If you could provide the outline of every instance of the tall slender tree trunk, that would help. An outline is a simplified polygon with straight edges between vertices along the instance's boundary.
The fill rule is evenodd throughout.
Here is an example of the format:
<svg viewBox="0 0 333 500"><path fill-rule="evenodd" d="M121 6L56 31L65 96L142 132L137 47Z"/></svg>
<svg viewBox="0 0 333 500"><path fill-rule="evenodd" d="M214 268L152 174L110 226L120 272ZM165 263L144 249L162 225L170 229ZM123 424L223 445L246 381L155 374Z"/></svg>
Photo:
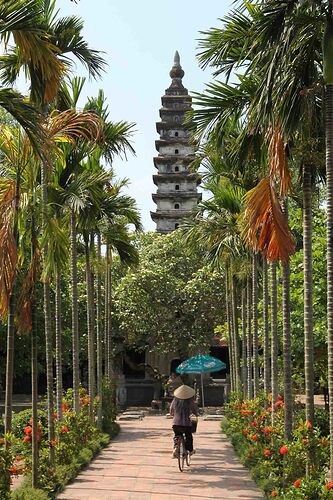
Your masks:
<svg viewBox="0 0 333 500"><path fill-rule="evenodd" d="M88 340L88 383L90 400L89 407L90 413L90 417L93 421L94 416L93 407L93 401L95 397L95 349L94 320L92 312L93 308L92 284L91 281L92 276L91 269L90 250L88 237L85 241L85 250L86 272L87 294L87 318Z"/></svg>
<svg viewBox="0 0 333 500"><path fill-rule="evenodd" d="M247 375L248 399L253 399L253 381L252 366L253 368L252 359L252 300L252 283L251 276L248 276L247 281Z"/></svg>
<svg viewBox="0 0 333 500"><path fill-rule="evenodd" d="M248 390L247 385L247 352L246 337L247 333L246 314L246 288L242 290L242 374L243 394L243 398L246 399Z"/></svg>
<svg viewBox="0 0 333 500"><path fill-rule="evenodd" d="M267 262L264 255L262 259L263 265L263 312L264 334L264 390L267 395L270 391L270 356L269 333L269 303L268 280L268 275Z"/></svg>
<svg viewBox="0 0 333 500"><path fill-rule="evenodd" d="M312 171L311 166L306 161L303 166L303 248L304 270L304 344L305 366L305 384L306 406L306 420L314 424L314 368L313 323L313 306L312 289L313 285L312 274Z"/></svg>
<svg viewBox="0 0 333 500"><path fill-rule="evenodd" d="M62 398L63 394L62 371L62 333L61 310L61 271L59 265L57 265L56 272L55 300L56 333L56 397L57 417L59 423L62 419Z"/></svg>
<svg viewBox="0 0 333 500"><path fill-rule="evenodd" d="M108 257L108 272L109 276L108 281L109 281L108 292L108 331L107 348L108 370L108 376L110 380L113 375L113 364L112 347L113 349L112 340L112 251L111 246L109 246Z"/></svg>
<svg viewBox="0 0 333 500"><path fill-rule="evenodd" d="M237 299L236 290L236 286L234 277L231 274L230 278L231 290L231 299L233 322L233 345L234 359L235 381L235 390L238 394L241 390L240 369L240 357L239 340L238 317Z"/></svg>
<svg viewBox="0 0 333 500"><path fill-rule="evenodd" d="M71 230L71 283L72 287L71 293L72 297L72 349L73 371L73 404L75 412L79 414L80 408L80 379L79 356L79 352L80 348L79 343L78 316L78 291L77 268L77 240L76 217L75 213L72 209L71 214L70 228Z"/></svg>
<svg viewBox="0 0 333 500"><path fill-rule="evenodd" d="M229 276L228 269L226 269L226 288L225 292L226 302L226 311L228 330L228 339L229 355L230 377L230 389L232 393L235 389L234 366L233 344L232 339L232 323L230 311L229 285Z"/></svg>
<svg viewBox="0 0 333 500"><path fill-rule="evenodd" d="M284 393L285 425L284 427L285 431L285 439L290 440L292 436L293 412L292 380L291 340L290 321L290 264L288 259L288 262L282 263L282 305L283 327L283 349L284 371ZM287 219L288 219L288 207L287 200L284 201L284 212Z"/></svg>
<svg viewBox="0 0 333 500"><path fill-rule="evenodd" d="M37 332L37 326L36 303L35 298L36 290L34 285L31 298L32 304L32 315L31 322L32 320L31 341L31 375L32 397L32 477L32 488L38 488L38 463L39 459L38 444L38 355ZM35 214L34 211L32 215L31 234L31 247L32 249L31 254L32 263L37 254L37 244L35 220ZM36 274L33 278L34 283L38 282Z"/></svg>
<svg viewBox="0 0 333 500"><path fill-rule="evenodd" d="M15 271L15 275L9 300L8 320L7 327L7 347L6 370L5 406L5 433L10 433L12 428L12 404L13 382L14 356L14 347L15 329L14 318L16 302L16 269ZM13 238L17 248L19 239L18 226L19 202L20 184L20 173L17 172L15 189L14 202L13 227Z"/></svg>
<svg viewBox="0 0 333 500"><path fill-rule="evenodd" d="M108 340L109 332L109 318L110 314L109 312L110 308L109 299L110 279L109 264L109 246L110 245L106 244L105 269L105 296L104 319L104 372L107 377L109 376L108 369L108 360L109 344Z"/></svg>
<svg viewBox="0 0 333 500"><path fill-rule="evenodd" d="M257 258L256 254L253 254L252 259L252 295L253 317L253 366L254 388L253 392L255 397L257 397L259 389L259 368L258 345L258 277L257 262Z"/></svg>
<svg viewBox="0 0 333 500"><path fill-rule="evenodd" d="M327 323L328 361L328 385L329 397L330 435L330 480L333 481L333 388L333 81L330 77L332 81L326 82L325 89L325 118L326 140L326 172L327 194ZM327 21L332 23L332 0L328 2L330 19ZM327 57L324 57L324 64L331 68L332 60L327 60ZM332 34L330 38L330 43L332 43Z"/></svg>
<svg viewBox="0 0 333 500"><path fill-rule="evenodd" d="M101 320L102 302L102 292L101 261L101 237L100 233L97 233L97 285L96 290L97 294L96 301L96 326L97 348L97 392L99 399L97 417L97 424L99 429L103 428L102 427L102 396L103 374L103 349L102 326Z"/></svg>
<svg viewBox="0 0 333 500"><path fill-rule="evenodd" d="M275 404L278 400L278 353L279 349L278 338L278 331L277 324L278 326L277 313L278 308L277 305L277 265L274 261L270 266L271 276L271 377L272 399L272 425L274 425L275 417Z"/></svg>
<svg viewBox="0 0 333 500"><path fill-rule="evenodd" d="M47 394L48 434L48 438L50 443L54 441L55 437L54 420L54 399L53 392L54 388L53 365L53 342L51 324L51 301L50 278L46 275L43 282L44 300L44 321L45 335L46 357L47 387ZM47 223L47 204L48 200L47 191L47 173L48 165L43 161L41 170L42 174L41 185L42 183L43 222L43 226L45 227ZM42 251L43 259L43 268L45 269L48 256L48 246L46 241ZM54 447L50 445L50 450L49 454L51 464L54 464L55 458Z"/></svg>

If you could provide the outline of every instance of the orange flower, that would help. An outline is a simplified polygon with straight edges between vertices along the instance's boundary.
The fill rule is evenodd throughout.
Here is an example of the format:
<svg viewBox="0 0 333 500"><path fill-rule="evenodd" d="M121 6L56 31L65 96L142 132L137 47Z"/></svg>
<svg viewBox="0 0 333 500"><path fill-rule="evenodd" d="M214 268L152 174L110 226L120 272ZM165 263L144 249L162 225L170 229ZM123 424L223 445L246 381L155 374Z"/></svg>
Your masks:
<svg viewBox="0 0 333 500"><path fill-rule="evenodd" d="M266 435L272 432L272 428L270 427L265 427L267 428L264 428L263 432L265 433L263 434L267 434Z"/></svg>
<svg viewBox="0 0 333 500"><path fill-rule="evenodd" d="M50 442L50 446L53 447L57 446L56 445L56 441L55 440L51 440Z"/></svg>
<svg viewBox="0 0 333 500"><path fill-rule="evenodd" d="M247 435L248 433L249 435L249 431L246 427L243 431L243 434Z"/></svg>
<svg viewBox="0 0 333 500"><path fill-rule="evenodd" d="M333 481L326 484L326 489L329 490L333 488Z"/></svg>
<svg viewBox="0 0 333 500"><path fill-rule="evenodd" d="M242 409L245 409L247 406L246 402L245 404L244 402L241 406Z"/></svg>
<svg viewBox="0 0 333 500"><path fill-rule="evenodd" d="M312 423L308 421L305 421L304 425L309 429L312 429L313 427Z"/></svg>
<svg viewBox="0 0 333 500"><path fill-rule="evenodd" d="M247 415L247 411L245 410L244 410L240 413L244 416Z"/></svg>
<svg viewBox="0 0 333 500"><path fill-rule="evenodd" d="M27 434L31 434L32 432L32 427L30 426L26 426L24 429L24 433Z"/></svg>
<svg viewBox="0 0 333 500"><path fill-rule="evenodd" d="M267 410L268 412L272 412L272 407L268 407Z"/></svg>
<svg viewBox="0 0 333 500"><path fill-rule="evenodd" d="M274 489L271 493L272 498L273 497L276 497L277 495L277 493Z"/></svg>
<svg viewBox="0 0 333 500"><path fill-rule="evenodd" d="M4 439L0 439L0 445L3 444L5 444L5 440Z"/></svg>
<svg viewBox="0 0 333 500"><path fill-rule="evenodd" d="M288 454L288 450L289 451L287 447L286 446L282 446L279 451L281 452L279 453L283 455Z"/></svg>
<svg viewBox="0 0 333 500"><path fill-rule="evenodd" d="M264 455L266 456L270 456L271 453L269 449L267 449L264 451Z"/></svg>
<svg viewBox="0 0 333 500"><path fill-rule="evenodd" d="M299 487L301 483L302 482L298 479L294 482L294 486L297 488L299 488Z"/></svg>
<svg viewBox="0 0 333 500"><path fill-rule="evenodd" d="M326 447L328 443L328 442L326 438L322 438L320 441L320 442L322 445L322 446Z"/></svg>
<svg viewBox="0 0 333 500"><path fill-rule="evenodd" d="M65 433L69 432L68 427L64 425L63 427L62 425L62 432Z"/></svg>
<svg viewBox="0 0 333 500"><path fill-rule="evenodd" d="M24 437L23 442L25 443L31 441L31 436L32 435L28 434Z"/></svg>
<svg viewBox="0 0 333 500"><path fill-rule="evenodd" d="M21 456L17 455L15 458L16 461L21 461L22 460Z"/></svg>
<svg viewBox="0 0 333 500"><path fill-rule="evenodd" d="M10 468L10 473L13 474L17 474L18 470L17 467L13 466Z"/></svg>
<svg viewBox="0 0 333 500"><path fill-rule="evenodd" d="M259 436L255 434L254 434L251 439L255 441L258 441L259 440Z"/></svg>

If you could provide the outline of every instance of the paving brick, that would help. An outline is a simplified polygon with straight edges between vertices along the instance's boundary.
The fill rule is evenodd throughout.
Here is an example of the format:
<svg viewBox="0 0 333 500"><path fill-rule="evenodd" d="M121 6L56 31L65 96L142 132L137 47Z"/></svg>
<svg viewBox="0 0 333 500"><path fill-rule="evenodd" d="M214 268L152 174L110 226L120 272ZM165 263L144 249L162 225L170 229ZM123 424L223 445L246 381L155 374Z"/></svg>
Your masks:
<svg viewBox="0 0 333 500"><path fill-rule="evenodd" d="M171 422L164 417L160 416L147 416L141 421L121 421L121 433L93 461L57 498L63 500L193 500L224 499L242 500L251 499L263 499L263 496L249 476L248 472L240 463L226 437L221 433L219 422L199 420L198 432L194 437L194 445L197 452L192 458L191 467L180 473L177 461L171 458L172 442Z"/></svg>

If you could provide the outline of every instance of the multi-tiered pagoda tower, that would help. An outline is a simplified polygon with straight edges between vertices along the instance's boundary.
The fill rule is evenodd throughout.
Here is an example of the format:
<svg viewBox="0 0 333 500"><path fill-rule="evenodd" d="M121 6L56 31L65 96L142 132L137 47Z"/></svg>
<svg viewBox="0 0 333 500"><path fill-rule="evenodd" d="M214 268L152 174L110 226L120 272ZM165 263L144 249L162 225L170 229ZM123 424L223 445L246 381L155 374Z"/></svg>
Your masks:
<svg viewBox="0 0 333 500"><path fill-rule="evenodd" d="M151 216L156 224L156 230L160 233L166 234L178 228L184 218L190 215L192 209L201 199L201 195L197 191L197 186L200 182L199 176L194 173L190 173L188 169L189 165L193 159L195 151L194 147L190 142L190 133L184 122L186 112L192 109L191 104L192 100L182 82L184 72L180 64L180 57L176 50L173 67L170 72L172 82L162 98L162 107L160 111L161 121L155 124L160 137L156 142L156 148L158 152L158 156L154 158L154 164L158 173L152 176L158 191L152 197L157 206L156 212L151 212Z"/></svg>

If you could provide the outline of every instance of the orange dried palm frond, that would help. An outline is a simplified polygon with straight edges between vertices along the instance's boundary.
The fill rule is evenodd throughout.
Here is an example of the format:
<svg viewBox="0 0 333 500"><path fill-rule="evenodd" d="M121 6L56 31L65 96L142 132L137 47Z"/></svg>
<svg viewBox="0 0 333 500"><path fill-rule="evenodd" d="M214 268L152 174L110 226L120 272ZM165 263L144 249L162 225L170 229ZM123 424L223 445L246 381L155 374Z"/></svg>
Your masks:
<svg viewBox="0 0 333 500"><path fill-rule="evenodd" d="M255 251L261 251L268 261L272 262L280 260L286 262L295 249L295 244L294 239L288 225L272 183L270 176L267 176L253 189L246 195L246 205L244 214L245 224L242 234L244 241L252 246Z"/></svg>
<svg viewBox="0 0 333 500"><path fill-rule="evenodd" d="M37 250L34 254L29 270L24 280L23 284L21 288L20 293L17 304L17 323L18 331L20 334L24 332L29 333L32 328L32 309L33 305L34 293L37 277L37 272L39 260L39 253Z"/></svg>
<svg viewBox="0 0 333 500"><path fill-rule="evenodd" d="M272 131L268 149L269 154L270 174L275 180L276 178L280 187L280 194L283 198L287 193L291 184L291 179L285 147L285 143L279 127L277 127Z"/></svg>
<svg viewBox="0 0 333 500"><path fill-rule="evenodd" d="M74 143L79 139L84 139L91 142L96 142L100 140L102 133L102 121L100 117L94 113L90 112L76 112L72 110L67 110L63 112L53 112L50 117L47 127L47 135L50 141L60 141L64 140Z"/></svg>
<svg viewBox="0 0 333 500"><path fill-rule="evenodd" d="M8 311L9 301L11 292L12 292L14 280L16 274L17 254L17 250L16 243L13 236L13 231L11 217L5 222L0 225L0 239L1 243L0 248L0 319L3 319L6 315Z"/></svg>

